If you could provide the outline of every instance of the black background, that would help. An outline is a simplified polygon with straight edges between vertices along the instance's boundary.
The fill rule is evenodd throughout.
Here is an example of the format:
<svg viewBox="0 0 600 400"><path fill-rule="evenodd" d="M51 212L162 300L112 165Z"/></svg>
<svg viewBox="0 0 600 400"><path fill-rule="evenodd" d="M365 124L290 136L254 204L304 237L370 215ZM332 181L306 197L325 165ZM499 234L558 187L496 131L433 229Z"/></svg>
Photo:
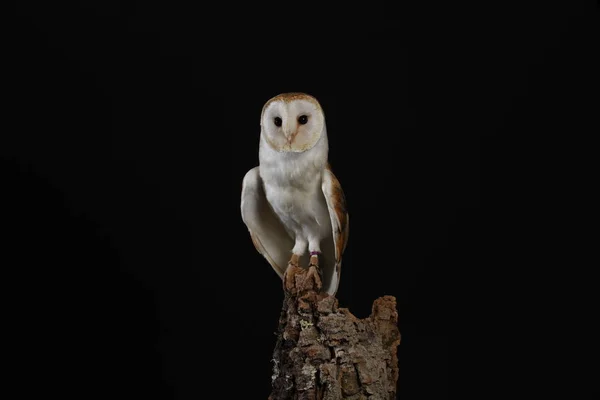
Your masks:
<svg viewBox="0 0 600 400"><path fill-rule="evenodd" d="M284 91L302 91L317 96L326 112L330 144L330 162L346 193L352 223L338 299L358 317L368 317L373 300L386 293L397 297L401 333L399 399L448 399L448 371L459 371L468 350L449 341L486 346L494 328L482 325L500 296L506 298L506 277L521 266L504 262L526 242L537 206L530 196L557 164L547 164L548 149L573 132L585 133L596 106L585 99L596 94L592 87L596 7L555 2L472 6L369 2L369 7L324 8L300 3L291 8L226 5L220 9L175 2L83 1L61 5L45 2L20 2L5 16L3 96L4 121L0 137L4 291L11 380L25 393L40 390L67 398L132 398L185 399L206 398L209 387L225 394L216 398L266 398L270 390L271 358L282 296L280 280L252 245L239 211L241 181L247 170L257 165L260 109L267 99ZM469 386L459 372L456 384Z"/></svg>

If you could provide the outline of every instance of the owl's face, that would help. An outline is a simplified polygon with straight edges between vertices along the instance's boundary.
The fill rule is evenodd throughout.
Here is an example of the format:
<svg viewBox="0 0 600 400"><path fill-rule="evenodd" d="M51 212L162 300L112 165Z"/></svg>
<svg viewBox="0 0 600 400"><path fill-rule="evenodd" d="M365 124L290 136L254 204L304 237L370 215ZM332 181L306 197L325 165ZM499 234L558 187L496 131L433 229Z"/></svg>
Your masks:
<svg viewBox="0 0 600 400"><path fill-rule="evenodd" d="M284 93L270 99L263 107L261 118L261 132L267 143L275 150L279 152L303 152L310 149L319 141L324 130L324 114L318 101L312 96L302 93Z"/></svg>

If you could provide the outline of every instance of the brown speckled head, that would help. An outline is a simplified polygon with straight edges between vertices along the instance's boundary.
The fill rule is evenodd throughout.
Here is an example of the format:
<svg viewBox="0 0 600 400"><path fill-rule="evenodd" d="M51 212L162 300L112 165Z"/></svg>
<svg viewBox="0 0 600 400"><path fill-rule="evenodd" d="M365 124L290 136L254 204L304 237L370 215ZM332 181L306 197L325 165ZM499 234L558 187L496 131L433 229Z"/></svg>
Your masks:
<svg viewBox="0 0 600 400"><path fill-rule="evenodd" d="M295 100L305 100L311 102L321 110L321 105L315 97L303 92L288 92L286 93L282 93L275 96L269 99L264 105L262 109L263 114L268 105L275 101L281 101L287 103L289 103Z"/></svg>

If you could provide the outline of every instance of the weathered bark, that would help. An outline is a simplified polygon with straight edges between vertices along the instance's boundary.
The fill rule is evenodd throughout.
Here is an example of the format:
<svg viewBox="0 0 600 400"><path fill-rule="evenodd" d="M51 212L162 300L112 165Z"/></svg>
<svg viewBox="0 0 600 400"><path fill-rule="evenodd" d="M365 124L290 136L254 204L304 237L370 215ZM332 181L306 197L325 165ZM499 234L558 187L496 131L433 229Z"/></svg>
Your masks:
<svg viewBox="0 0 600 400"><path fill-rule="evenodd" d="M358 400L362 399L379 400L395 400L398 375L397 348L400 342L396 299L392 296L383 296L374 301L371 315L364 319L358 319L345 308L339 308L337 299L324 293L317 293L314 289L315 282L312 277L305 280L306 270L299 268L293 268L295 287L290 293L286 293L280 319L273 359L272 391L268 400L335 400L339 399Z"/></svg>

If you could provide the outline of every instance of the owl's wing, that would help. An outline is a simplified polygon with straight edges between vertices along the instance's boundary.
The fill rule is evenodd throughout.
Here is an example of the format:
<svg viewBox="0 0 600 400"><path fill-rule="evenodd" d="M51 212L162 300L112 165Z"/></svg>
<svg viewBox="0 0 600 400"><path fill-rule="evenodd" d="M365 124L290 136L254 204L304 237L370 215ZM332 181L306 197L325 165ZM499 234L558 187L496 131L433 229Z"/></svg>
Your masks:
<svg viewBox="0 0 600 400"><path fill-rule="evenodd" d="M259 174L259 166L247 171L242 184L241 207L242 219L249 231L253 243L258 252L264 256L280 277L282 277L290 257L294 242L285 229L283 225L271 208L266 197L262 180Z"/></svg>
<svg viewBox="0 0 600 400"><path fill-rule="evenodd" d="M326 288L327 292L332 295L336 293L340 278L342 257L344 251L348 240L349 230L349 215L346 208L346 203L344 193L338 180L328 166L324 172L322 184L322 190L327 203L332 226L334 254L335 258L334 265L332 272L333 274Z"/></svg>

